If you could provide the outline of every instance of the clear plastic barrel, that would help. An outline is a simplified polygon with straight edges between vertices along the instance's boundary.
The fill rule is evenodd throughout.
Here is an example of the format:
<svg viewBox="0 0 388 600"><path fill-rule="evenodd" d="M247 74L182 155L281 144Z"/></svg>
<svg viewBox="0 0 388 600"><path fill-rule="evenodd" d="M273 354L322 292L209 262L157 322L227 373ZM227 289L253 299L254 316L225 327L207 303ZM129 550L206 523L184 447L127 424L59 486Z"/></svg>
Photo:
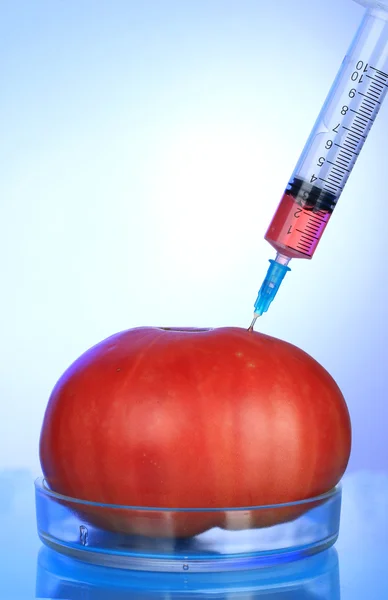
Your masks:
<svg viewBox="0 0 388 600"><path fill-rule="evenodd" d="M388 10L388 0L353 0L357 3L367 7L380 8L387 10Z"/></svg>
<svg viewBox="0 0 388 600"><path fill-rule="evenodd" d="M388 0L373 2L359 0L361 4L370 6L366 13L327 97L274 216L264 238L283 256L290 258L311 258L341 194L388 90L388 12L380 8L388 6Z"/></svg>

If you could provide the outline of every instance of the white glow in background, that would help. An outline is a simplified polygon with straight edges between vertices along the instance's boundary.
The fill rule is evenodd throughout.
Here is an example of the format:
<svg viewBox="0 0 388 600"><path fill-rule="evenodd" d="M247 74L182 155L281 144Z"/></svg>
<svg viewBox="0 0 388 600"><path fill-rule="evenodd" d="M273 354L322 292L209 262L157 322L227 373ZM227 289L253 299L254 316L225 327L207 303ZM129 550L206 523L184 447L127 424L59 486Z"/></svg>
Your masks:
<svg viewBox="0 0 388 600"><path fill-rule="evenodd" d="M141 325L248 326L256 295L274 251L262 238L343 57L362 18L363 8L348 0L275 2L203 0L126 2L17 0L0 5L0 139L2 233L1 251L0 468L25 465L39 473L37 445L41 421L49 393L63 370L85 349L118 330ZM386 464L387 455L384 426L388 418L385 387L387 321L386 317L387 271L384 254L388 211L384 191L387 150L388 108L384 105L312 262L296 260L268 314L259 321L257 329L297 344L318 359L337 380L347 399L353 421L354 443L351 468L377 468Z"/></svg>

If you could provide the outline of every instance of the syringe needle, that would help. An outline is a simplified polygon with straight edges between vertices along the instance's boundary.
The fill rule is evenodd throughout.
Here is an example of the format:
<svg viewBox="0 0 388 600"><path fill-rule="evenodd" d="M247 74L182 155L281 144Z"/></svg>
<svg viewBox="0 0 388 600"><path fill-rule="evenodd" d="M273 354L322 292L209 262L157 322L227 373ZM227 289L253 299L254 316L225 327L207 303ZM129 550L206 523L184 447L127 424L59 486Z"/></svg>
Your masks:
<svg viewBox="0 0 388 600"><path fill-rule="evenodd" d="M256 321L260 315L256 314L255 314L253 319L248 329L248 331L253 331L255 323L256 323Z"/></svg>

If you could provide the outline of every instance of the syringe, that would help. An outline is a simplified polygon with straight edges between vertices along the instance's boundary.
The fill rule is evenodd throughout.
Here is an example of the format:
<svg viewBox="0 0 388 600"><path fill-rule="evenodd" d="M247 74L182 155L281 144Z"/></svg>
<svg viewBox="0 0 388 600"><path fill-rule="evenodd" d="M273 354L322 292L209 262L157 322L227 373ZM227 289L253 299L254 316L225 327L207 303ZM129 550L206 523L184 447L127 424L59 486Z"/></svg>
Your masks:
<svg viewBox="0 0 388 600"><path fill-rule="evenodd" d="M254 306L254 318L249 329L252 329L257 318L267 311L278 290L285 275L290 270L288 263L293 258L311 259L345 185L388 90L388 0L354 0L367 7L365 15L335 79L264 238L277 250L276 258L272 260Z"/></svg>

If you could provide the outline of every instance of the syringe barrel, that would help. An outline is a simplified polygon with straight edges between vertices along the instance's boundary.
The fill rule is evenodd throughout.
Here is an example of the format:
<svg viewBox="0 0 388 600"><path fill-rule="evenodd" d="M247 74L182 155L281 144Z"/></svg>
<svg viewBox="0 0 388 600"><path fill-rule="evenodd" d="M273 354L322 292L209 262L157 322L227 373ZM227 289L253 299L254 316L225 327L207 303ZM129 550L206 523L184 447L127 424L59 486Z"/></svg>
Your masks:
<svg viewBox="0 0 388 600"><path fill-rule="evenodd" d="M378 8L385 9L383 10L388 10L388 0L353 0L357 3L367 7Z"/></svg>
<svg viewBox="0 0 388 600"><path fill-rule="evenodd" d="M264 237L278 252L290 258L311 258L345 185L388 90L388 12L380 10L378 5L384 4L388 8L388 1L371 3L374 7L368 9L341 66L289 182L276 212Z"/></svg>

